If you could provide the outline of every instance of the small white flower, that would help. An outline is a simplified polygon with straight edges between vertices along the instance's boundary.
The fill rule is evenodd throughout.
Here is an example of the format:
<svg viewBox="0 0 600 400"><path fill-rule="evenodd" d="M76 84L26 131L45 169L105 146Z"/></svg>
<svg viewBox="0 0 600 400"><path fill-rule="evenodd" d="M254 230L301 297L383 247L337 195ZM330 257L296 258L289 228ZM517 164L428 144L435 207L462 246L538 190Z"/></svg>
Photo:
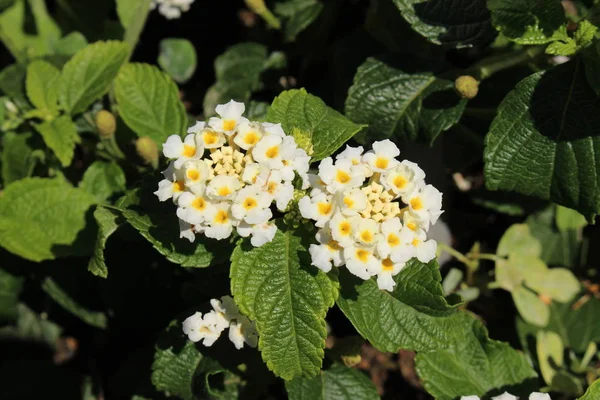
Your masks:
<svg viewBox="0 0 600 400"><path fill-rule="evenodd" d="M222 296L220 300L216 299L211 299L210 302L218 317L218 321L217 326L223 329L227 328L232 320L238 318L240 314L239 310L232 297L230 296Z"/></svg>
<svg viewBox="0 0 600 400"><path fill-rule="evenodd" d="M339 212L334 215L329 223L329 228L330 228L332 237L343 247L354 245L354 234L358 228L358 224L360 221L360 217L347 217Z"/></svg>
<svg viewBox="0 0 600 400"><path fill-rule="evenodd" d="M319 176L326 186L329 193L334 193L341 190L360 186L364 182L365 177L361 170L353 166L351 161L347 159L339 160L334 165L330 156L321 161L319 168Z"/></svg>
<svg viewBox="0 0 600 400"><path fill-rule="evenodd" d="M319 227L323 227L331 218L336 211L336 207L333 201L333 196L322 193L313 197L305 196L299 200L298 204L299 210L303 218L316 220L315 226Z"/></svg>
<svg viewBox="0 0 600 400"><path fill-rule="evenodd" d="M284 167L281 169L282 173L283 179L287 181L292 181L295 177L295 173L296 171L303 181L303 188L305 189L309 187L308 176L308 172L309 168L310 158L304 150L299 148L296 148L290 158L285 158L285 154L283 161ZM285 140L283 145L285 147Z"/></svg>
<svg viewBox="0 0 600 400"><path fill-rule="evenodd" d="M361 218L354 233L354 239L361 245L365 247L371 247L376 245L379 241L381 236L379 232L379 224L374 220L365 218Z"/></svg>
<svg viewBox="0 0 600 400"><path fill-rule="evenodd" d="M229 136L233 134L238 126L248 121L247 119L241 116L245 112L245 107L244 103L238 102L232 100L226 104L218 105L215 110L220 117L221 118L213 117L209 118L209 126L215 130Z"/></svg>
<svg viewBox="0 0 600 400"><path fill-rule="evenodd" d="M407 202L411 210L420 220L434 224L442 213L441 206L442 208L442 193L437 190L436 188L431 185L426 185L416 189L410 195Z"/></svg>
<svg viewBox="0 0 600 400"><path fill-rule="evenodd" d="M193 192L201 193L204 189L204 184L209 177L209 168L204 160L189 160L184 163L182 167L184 177L186 186L190 188Z"/></svg>
<svg viewBox="0 0 600 400"><path fill-rule="evenodd" d="M235 321L231 323L229 330L229 339L233 342L236 349L240 349L244 347L244 343L248 344L252 348L256 347L258 342L258 334L254 323L250 321L247 317L241 315Z"/></svg>
<svg viewBox="0 0 600 400"><path fill-rule="evenodd" d="M426 240L426 236L423 231L416 233L406 228L401 231L400 239L402 243L410 243L410 246L414 247L415 251L415 255L420 262L424 263L428 263L436 257L437 243L434 239ZM400 262L406 261L405 258L406 253L393 253L391 258L395 261Z"/></svg>
<svg viewBox="0 0 600 400"><path fill-rule="evenodd" d="M365 193L358 188L350 188L340 192L338 192L338 204L340 205L340 209L343 214L347 216L357 215L357 214L365 209L367 205L367 197Z"/></svg>
<svg viewBox="0 0 600 400"><path fill-rule="evenodd" d="M236 135L234 139L234 143L244 150L248 150L255 145L256 145L265 133L263 128L261 124L256 122L243 122L239 127Z"/></svg>
<svg viewBox="0 0 600 400"><path fill-rule="evenodd" d="M195 240L195 232L192 225L181 219L179 219L180 238L185 238L189 240L192 244Z"/></svg>
<svg viewBox="0 0 600 400"><path fill-rule="evenodd" d="M546 393L534 392L530 394L529 399L530 400L551 400L551 399L550 395Z"/></svg>
<svg viewBox="0 0 600 400"><path fill-rule="evenodd" d="M286 136L284 131L280 123L273 123L263 122L262 125L263 128L268 135L273 135L282 137L282 138Z"/></svg>
<svg viewBox="0 0 600 400"><path fill-rule="evenodd" d="M342 247L332 238L328 229L321 229L316 233L316 238L320 244L319 245L311 244L309 248L309 252L312 260L312 264L326 273L330 271L332 267L332 264L337 267L343 264L343 256Z"/></svg>
<svg viewBox="0 0 600 400"><path fill-rule="evenodd" d="M392 190L397 195L402 197L403 201L408 197L417 186L417 185L422 183L423 179L425 178L425 174L421 168L416 164L406 160L404 160L390 171L386 172L382 180L383 185L388 190Z"/></svg>
<svg viewBox="0 0 600 400"><path fill-rule="evenodd" d="M202 317L202 313L198 312L189 317L184 320L182 324L182 328L184 333L188 336L191 341L196 342L202 339L202 335L200 331L200 326L201 328L203 322Z"/></svg>
<svg viewBox="0 0 600 400"><path fill-rule="evenodd" d="M417 233L421 231L427 232L429 228L429 223L425 221L420 220L417 215L409 210L406 210L402 215L403 226Z"/></svg>
<svg viewBox="0 0 600 400"><path fill-rule="evenodd" d="M378 260L374 255L372 249L352 245L345 247L343 253L347 269L354 275L364 280L368 280L373 275L373 271L376 271L378 266Z"/></svg>
<svg viewBox="0 0 600 400"><path fill-rule="evenodd" d="M492 400L518 400L518 397L515 396L508 393L509 392L504 392L504 393L498 396L492 397Z"/></svg>
<svg viewBox="0 0 600 400"><path fill-rule="evenodd" d="M209 183L206 188L206 193L209 198L216 200L230 200L234 198L238 190L241 186L241 182L237 177L233 176L223 175L219 175L212 179Z"/></svg>
<svg viewBox="0 0 600 400"><path fill-rule="evenodd" d="M175 159L174 164L175 169L179 169L184 162L191 159L196 159L201 157L204 151L204 148L202 144L196 141L196 134L190 134L185 137L184 141L177 135L172 135L168 137L166 142L163 145L163 152L164 156L170 159Z"/></svg>
<svg viewBox="0 0 600 400"><path fill-rule="evenodd" d="M159 198L159 201L165 201L171 198L175 201L177 201L180 195L184 192L185 188L185 184L183 180L176 180L172 181L167 179L164 179L159 182L158 190L153 193Z"/></svg>
<svg viewBox="0 0 600 400"><path fill-rule="evenodd" d="M197 142L202 143L205 149L221 148L226 142L226 138L224 134L213 129L209 128L203 128L197 135Z"/></svg>
<svg viewBox="0 0 600 400"><path fill-rule="evenodd" d="M373 171L380 172L384 172L393 168L398 164L398 161L394 159L401 153L394 143L386 139L386 140L375 142L372 146L373 150L366 153L363 157L363 161L368 164Z"/></svg>
<svg viewBox="0 0 600 400"><path fill-rule="evenodd" d="M230 211L230 204L225 202L217 204L209 210L206 221L209 225L205 230L205 235L210 238L221 240L227 238L231 235L235 221Z"/></svg>
<svg viewBox="0 0 600 400"><path fill-rule="evenodd" d="M362 155L364 150L362 146L356 147L352 147L347 144L345 150L340 153L336 156L336 160L340 160L347 159L351 161L352 165L359 165L362 160Z"/></svg>
<svg viewBox="0 0 600 400"><path fill-rule="evenodd" d="M322 193L329 194L327 190L326 185L317 174L315 174L307 173L308 177L309 187L311 187L311 189L310 196L313 197Z"/></svg>
<svg viewBox="0 0 600 400"><path fill-rule="evenodd" d="M380 257L384 259L388 257L388 256L402 245L400 238L400 234L402 227L402 225L399 218L395 217L381 223L381 228L382 236L381 240L377 244L377 252Z"/></svg>
<svg viewBox="0 0 600 400"><path fill-rule="evenodd" d="M257 163L249 163L245 168L242 174L242 180L247 183L252 184L256 184L258 177L262 174L264 175L268 173L266 168Z"/></svg>
<svg viewBox="0 0 600 400"><path fill-rule="evenodd" d="M279 169L283 168L282 149L283 138L275 135L271 135L262 137L252 150L252 155L255 161L271 169Z"/></svg>
<svg viewBox="0 0 600 400"><path fill-rule="evenodd" d="M290 182L283 182L281 171L273 170L265 177L260 175L256 182L270 195L272 196L276 203L277 208L281 211L285 210L294 195L294 189Z"/></svg>
<svg viewBox="0 0 600 400"><path fill-rule="evenodd" d="M391 292L396 284L393 278L396 275L405 267L405 263L397 263L393 261L389 258L384 259L380 260L379 269L377 272L377 282L379 289L386 290Z"/></svg>
<svg viewBox="0 0 600 400"><path fill-rule="evenodd" d="M202 223L211 213L213 206L208 199L204 198L201 194L194 194L190 192L185 192L180 197L178 202L179 206L177 210L177 216L182 220L193 225Z"/></svg>
<svg viewBox="0 0 600 400"><path fill-rule="evenodd" d="M238 234L243 237L247 237L251 235L251 244L255 247L260 247L266 243L271 242L276 234L277 230L277 226L273 223L266 222L252 225L242 222L238 225L237 230Z"/></svg>
<svg viewBox="0 0 600 400"><path fill-rule="evenodd" d="M224 328L220 328L218 325L218 316L213 310L202 317L202 314L198 312L186 319L183 323L183 330L188 336L191 341L196 342L202 340L204 346L211 346L220 336Z"/></svg>
<svg viewBox="0 0 600 400"><path fill-rule="evenodd" d="M244 188L239 191L236 196L231 209L232 214L236 219L243 220L249 224L260 224L266 222L272 217L272 213L269 208L271 201L271 196L266 192L262 190L259 186L253 185Z"/></svg>

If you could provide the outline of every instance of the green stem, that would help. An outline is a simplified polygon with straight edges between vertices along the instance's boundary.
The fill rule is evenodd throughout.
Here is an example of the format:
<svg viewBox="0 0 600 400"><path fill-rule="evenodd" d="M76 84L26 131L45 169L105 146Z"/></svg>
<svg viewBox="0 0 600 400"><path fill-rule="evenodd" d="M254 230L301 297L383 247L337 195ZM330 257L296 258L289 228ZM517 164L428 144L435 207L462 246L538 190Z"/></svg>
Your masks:
<svg viewBox="0 0 600 400"><path fill-rule="evenodd" d="M443 251L445 251L469 267L472 263L472 260L468 259L466 256L455 249L449 246L444 243L438 242L438 247Z"/></svg>
<svg viewBox="0 0 600 400"><path fill-rule="evenodd" d="M482 60L469 70L469 74L475 76L477 79L482 80L487 78L500 71L520 64L527 63L538 57L539 55L543 54L544 49L540 46L536 47L530 47L506 54L502 54L490 57Z"/></svg>
<svg viewBox="0 0 600 400"><path fill-rule="evenodd" d="M266 7L264 0L244 0L248 8L255 13L265 20L265 21L271 28L276 29L281 29L281 23L277 17Z"/></svg>
<svg viewBox="0 0 600 400"><path fill-rule="evenodd" d="M478 259L483 259L487 260L496 261L502 260L505 258L495 255L496 254L480 253L475 257Z"/></svg>

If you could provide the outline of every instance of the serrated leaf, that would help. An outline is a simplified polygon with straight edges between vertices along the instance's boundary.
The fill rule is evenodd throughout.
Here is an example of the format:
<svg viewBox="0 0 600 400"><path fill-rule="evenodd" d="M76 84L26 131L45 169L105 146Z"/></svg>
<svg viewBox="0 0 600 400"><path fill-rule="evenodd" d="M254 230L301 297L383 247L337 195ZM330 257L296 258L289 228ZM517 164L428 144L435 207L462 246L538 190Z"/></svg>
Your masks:
<svg viewBox="0 0 600 400"><path fill-rule="evenodd" d="M548 43L555 30L557 30L565 21L565 12L559 0L489 0L487 2L492 18L492 24L505 36L511 40L521 44L541 44Z"/></svg>
<svg viewBox="0 0 600 400"><path fill-rule="evenodd" d="M37 108L42 110L46 110L51 114L58 114L58 89L57 84L60 72L55 66L44 60L36 60L29 64L27 68L26 87L27 95L31 103Z"/></svg>
<svg viewBox="0 0 600 400"><path fill-rule="evenodd" d="M300 376L310 377L317 375L321 367L327 333L325 321L325 315L334 302L338 294L337 280L310 266L310 257L300 238L290 231L283 232L279 230L272 241L258 248L253 248L245 241L238 244L231 257L231 291L240 310L256 323L259 334L259 348L267 367L280 377L287 380Z"/></svg>
<svg viewBox="0 0 600 400"><path fill-rule="evenodd" d="M600 397L600 379L597 379L597 380L593 382L591 386L587 389L584 395L577 400L595 400Z"/></svg>
<svg viewBox="0 0 600 400"><path fill-rule="evenodd" d="M273 123L281 123L285 132L289 134L295 127L311 135L314 152L312 156L312 161L318 161L332 154L362 129L364 125L355 124L333 109L329 107L319 98L308 93L303 89L293 89L281 93L273 102L267 114L266 120Z"/></svg>
<svg viewBox="0 0 600 400"><path fill-rule="evenodd" d="M413 29L433 43L448 45L458 48L485 45L491 43L496 35L490 21L490 15L485 0L454 0L446 1L436 0L432 1L422 0L392 0L405 19L411 24Z"/></svg>
<svg viewBox="0 0 600 400"><path fill-rule="evenodd" d="M193 267L197 268L208 267L212 263L227 258L227 252L231 250L227 241L217 241L198 235L195 243L191 243L186 239L180 238L178 220L176 213L176 207L170 202L160 202L153 192L158 186L158 180L150 182L144 182L118 201L116 205L122 209L122 214L130 225L138 231L144 238L150 242L155 249L173 263L180 264L184 267Z"/></svg>
<svg viewBox="0 0 600 400"><path fill-rule="evenodd" d="M100 206L94 212L94 217L98 226L96 241L93 254L88 265L88 271L95 275L106 279L108 275L108 269L105 262L104 251L109 238L118 228L123 222L120 212Z"/></svg>
<svg viewBox="0 0 600 400"><path fill-rule="evenodd" d="M305 378L299 377L285 383L286 388L289 400L328 400L332 399L341 400L374 400L380 398L376 388L372 381L362 372L356 369L347 367L342 364L337 363L323 372L314 378Z"/></svg>
<svg viewBox="0 0 600 400"><path fill-rule="evenodd" d="M68 115L62 115L55 119L37 124L32 124L36 130L40 133L46 144L54 153L64 168L71 164L74 154L75 145L80 141L76 126Z"/></svg>
<svg viewBox="0 0 600 400"><path fill-rule="evenodd" d="M19 296L23 286L24 278L16 276L1 268L0 269L0 326L9 322L13 322L18 316L18 311L17 307L19 300Z"/></svg>
<svg viewBox="0 0 600 400"><path fill-rule="evenodd" d="M511 293L516 307L523 319L529 323L539 327L544 327L548 324L550 313L548 305L543 302L535 293L523 286L517 286Z"/></svg>
<svg viewBox="0 0 600 400"><path fill-rule="evenodd" d="M181 135L185 133L188 121L183 104L179 98L179 92L175 83L164 73L154 66L134 63L123 67L115 82L115 93L119 105L120 115L127 125L140 137L148 136L159 145L165 142L169 135Z"/></svg>
<svg viewBox="0 0 600 400"><path fill-rule="evenodd" d="M196 50L191 42L185 39L168 38L161 40L159 47L160 51L158 59L158 63L163 70L168 73L171 78L179 83L185 83L190 79L196 70L197 60Z"/></svg>
<svg viewBox="0 0 600 400"><path fill-rule="evenodd" d="M26 341L31 341L45 344L53 350L56 346L57 341L61 334L62 330L58 325L40 316L23 303L17 304L18 316L16 326L8 326L0 329L0 339L11 338Z"/></svg>
<svg viewBox="0 0 600 400"><path fill-rule="evenodd" d="M201 353L196 348L193 342L187 341L182 349L176 350L171 347L164 349L157 348L152 366L152 371L151 380L156 389L164 393L168 396L176 396L185 400L195 400L192 390L192 384L196 369L203 357Z"/></svg>
<svg viewBox="0 0 600 400"><path fill-rule="evenodd" d="M466 395L473 395L482 396L494 389L498 389L509 386L522 384L531 378L535 378L536 374L523 355L512 348L506 343L489 339L487 331L479 320L462 311L455 317L460 328L449 342L449 349L417 354L416 359L416 370L421 379L426 390L438 400L450 400Z"/></svg>
<svg viewBox="0 0 600 400"><path fill-rule="evenodd" d="M274 10L277 15L281 16L285 20L283 29L284 35L284 39L287 41L294 41L299 33L303 31L317 19L324 9L324 4L318 0L290 0L280 3L276 3Z"/></svg>
<svg viewBox="0 0 600 400"><path fill-rule="evenodd" d="M363 281L356 278L344 270L340 271L341 292L337 304L360 334L381 351L397 352L400 348L418 351L427 351L445 348L452 334L455 320L451 317L456 314L456 308L447 303L443 292L438 264L434 261L424 264L413 258L395 278L396 284L393 292L381 291L374 279Z"/></svg>
<svg viewBox="0 0 600 400"><path fill-rule="evenodd" d="M74 188L67 183L58 179L26 178L12 184L5 190L0 198L0 246L17 255L32 261L40 261L54 259L68 253L69 249L85 226L85 214L96 201L94 197L79 189Z"/></svg>
<svg viewBox="0 0 600 400"><path fill-rule="evenodd" d="M388 138L399 140L404 139L432 143L440 133L448 129L458 122L466 105L466 100L460 98L454 91L454 83L449 80L438 78L431 72L426 71L416 72L405 72L397 61L391 58L370 58L358 68L346 100L345 111L347 116L355 122L369 125L366 142Z"/></svg>
<svg viewBox="0 0 600 400"><path fill-rule="evenodd" d="M73 115L84 112L91 104L109 91L113 80L117 75L121 67L127 59L128 53L128 45L118 41L94 42L78 52L64 65L59 82L59 99L61 106Z"/></svg>
<svg viewBox="0 0 600 400"><path fill-rule="evenodd" d="M563 355L564 347L561 339L559 335L553 332L547 331L538 331L537 336L536 347L539 361L540 371L544 380L547 384L551 384L557 370L560 369L563 364Z"/></svg>
<svg viewBox="0 0 600 400"><path fill-rule="evenodd" d="M490 190L510 190L551 200L561 205L577 210L590 219L600 211L600 163L596 163L600 146L600 138L596 133L600 127L600 100L588 85L579 58L555 67L545 72L536 73L526 78L503 100L487 135L484 155L486 184ZM564 101L553 101L558 98Z"/></svg>
<svg viewBox="0 0 600 400"><path fill-rule="evenodd" d="M85 172L79 186L82 189L95 196L99 202L103 202L115 194L124 192L126 187L126 180L124 172L119 165L114 162L94 161Z"/></svg>
<svg viewBox="0 0 600 400"><path fill-rule="evenodd" d="M5 187L14 182L32 175L35 166L38 159L43 158L43 154L40 154L40 150L35 151L31 144L34 141L33 134L29 132L23 133L7 132L3 138L2 165L2 181Z"/></svg>
<svg viewBox="0 0 600 400"><path fill-rule="evenodd" d="M564 232L570 230L577 230L581 229L587 225L585 217L576 211L562 206L557 206L555 214L555 221L556 225L561 232Z"/></svg>
<svg viewBox="0 0 600 400"><path fill-rule="evenodd" d="M560 266L573 267L578 265L579 256L581 244L576 230L560 231L555 225L555 218L554 207L549 207L528 217L527 223L533 236L537 238L542 245L542 252L540 256L547 264Z"/></svg>
<svg viewBox="0 0 600 400"><path fill-rule="evenodd" d="M102 312L93 311L89 310L77 303L77 301L62 288L56 281L49 277L48 277L42 282L41 287L52 299L66 310L80 319L87 324L100 329L107 329L107 316Z"/></svg>

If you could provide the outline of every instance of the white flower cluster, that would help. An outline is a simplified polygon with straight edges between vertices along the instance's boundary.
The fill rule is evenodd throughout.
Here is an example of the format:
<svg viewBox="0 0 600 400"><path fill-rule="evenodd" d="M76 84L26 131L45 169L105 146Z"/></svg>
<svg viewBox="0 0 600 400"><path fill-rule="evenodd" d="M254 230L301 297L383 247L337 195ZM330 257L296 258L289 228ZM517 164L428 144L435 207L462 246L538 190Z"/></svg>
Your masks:
<svg viewBox="0 0 600 400"><path fill-rule="evenodd" d="M310 195L299 200L299 209L304 218L313 219L320 230L315 234L319 245L313 244L309 249L313 264L327 273L334 266L338 267L345 264L351 273L365 280L376 275L379 288L392 291L395 284L393 278L413 256L427 263L435 257L437 244L434 240L427 240L427 232L431 224L435 223L442 212L442 194L431 185L424 184L425 172L416 164L405 160L401 162L396 159L400 152L393 142L386 140L373 143L373 149L363 154L363 147L348 147L336 157L335 163L332 158L324 158L319 165L318 175L308 175L312 185Z"/></svg>
<svg viewBox="0 0 600 400"><path fill-rule="evenodd" d="M183 332L188 336L191 341L195 342L202 341L203 346L211 346L220 336L225 329L229 327L229 338L234 344L237 349L242 349L245 343L252 347L256 347L258 340L258 335L254 323L240 313L238 308L233 299L229 296L223 296L220 301L216 299L210 300L213 310L203 315L199 311L187 318L183 323Z"/></svg>
<svg viewBox="0 0 600 400"><path fill-rule="evenodd" d="M284 211L295 194L292 182L297 175L302 179L304 188L308 187L308 171L310 159L305 150L298 148L294 138L285 134L280 124L252 122L241 116L245 110L244 104L232 100L228 104L216 106L217 117L211 117L208 123L198 122L188 130L188 134L183 141L178 135L171 135L163 145L163 154L173 161L163 173L164 177L155 193L161 202L171 199L178 205L177 214L180 220L180 236L194 242L196 233L202 233L208 237L220 240L229 237L235 228L242 237L251 236L251 245L258 247L272 240L278 229L271 220L273 215L270 206L274 202L279 210Z"/></svg>
<svg viewBox="0 0 600 400"><path fill-rule="evenodd" d="M167 19L175 19L181 17L182 12L187 12L194 0L152 0L151 9L154 9L158 7L159 12Z"/></svg>
<svg viewBox="0 0 600 400"><path fill-rule="evenodd" d="M545 393L535 392L530 394L529 400L551 400L550 394ZM492 400L518 400L519 398L506 392L498 396L492 398ZM478 396L473 395L471 396L462 396L460 400L481 400Z"/></svg>

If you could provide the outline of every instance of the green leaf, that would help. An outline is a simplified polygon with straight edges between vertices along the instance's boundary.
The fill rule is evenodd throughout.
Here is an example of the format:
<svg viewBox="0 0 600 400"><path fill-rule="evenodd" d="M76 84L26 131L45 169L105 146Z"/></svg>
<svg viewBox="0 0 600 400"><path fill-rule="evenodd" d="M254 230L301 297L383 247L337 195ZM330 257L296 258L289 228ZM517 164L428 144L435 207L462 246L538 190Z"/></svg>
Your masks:
<svg viewBox="0 0 600 400"><path fill-rule="evenodd" d="M155 249L173 263L180 264L184 267L193 267L198 268L207 267L213 263L225 258L230 250L229 243L225 241L217 241L198 235L195 243L191 243L186 239L179 237L179 230L178 219L176 215L176 207L170 202L160 202L153 193L158 186L158 180L150 182L144 182L118 201L116 205L122 209L122 213L128 223L140 233L144 238L150 242Z"/></svg>
<svg viewBox="0 0 600 400"><path fill-rule="evenodd" d="M17 0L0 0L0 12L2 12L6 9L12 6L16 1Z"/></svg>
<svg viewBox="0 0 600 400"><path fill-rule="evenodd" d="M120 72L115 82L115 93L120 109L120 115L128 126L140 137L148 136L160 145L166 141L167 137L174 134L181 135L185 133L188 121L183 104L179 98L179 92L175 83L164 73L157 68L146 64L127 64Z"/></svg>
<svg viewBox="0 0 600 400"><path fill-rule="evenodd" d="M537 239L532 236L528 225L524 224L514 224L509 227L500 240L496 252L498 256L508 256L509 254L513 254L523 256L539 257L542 250L541 245Z"/></svg>
<svg viewBox="0 0 600 400"><path fill-rule="evenodd" d="M600 379L597 379L587 390L583 396L578 399L580 400L596 400L600 395Z"/></svg>
<svg viewBox="0 0 600 400"><path fill-rule="evenodd" d="M37 124L32 124L36 130L40 133L46 144L54 153L64 168L71 164L74 154L75 145L80 141L76 126L68 115L63 115L55 119Z"/></svg>
<svg viewBox="0 0 600 400"><path fill-rule="evenodd" d="M564 232L570 230L577 230L581 229L587 225L586 218L576 211L562 206L557 206L555 216L555 221L556 225L561 232Z"/></svg>
<svg viewBox="0 0 600 400"><path fill-rule="evenodd" d="M117 8L117 14L122 26L126 29L129 27L135 17L137 12L138 12L137 5L139 2L139 0L116 0Z"/></svg>
<svg viewBox="0 0 600 400"><path fill-rule="evenodd" d="M583 304L574 308L574 304L566 304L552 303L551 310L550 322L546 329L551 330L561 335L562 340L565 346L571 348L578 353L584 353L590 342L600 342L600 324L596 323L600 317L600 300L593 297Z"/></svg>
<svg viewBox="0 0 600 400"><path fill-rule="evenodd" d="M427 143L432 143L440 133L448 129L458 122L465 108L466 100L460 98L454 91L454 82L436 77L432 72L425 71L417 72L406 72L408 68L398 67L399 63L390 58L370 58L358 68L353 84L348 93L345 107L346 115L355 122L369 125L367 142L386 138L416 140Z"/></svg>
<svg viewBox="0 0 600 400"><path fill-rule="evenodd" d="M19 300L19 296L23 286L23 278L11 274L0 267L0 325L16 320L18 316L18 311L17 307Z"/></svg>
<svg viewBox="0 0 600 400"><path fill-rule="evenodd" d="M185 39L180 39L171 38L160 41L160 53L158 59L158 63L163 70L168 73L172 79L179 83L185 83L190 79L196 70L197 60L196 50L191 42Z"/></svg>
<svg viewBox="0 0 600 400"><path fill-rule="evenodd" d="M314 152L312 156L312 161L318 161L331 155L365 126L363 125L355 124L333 109L329 107L319 98L308 93L303 89L293 89L281 93L273 102L267 114L266 120L273 123L281 123L285 132L290 134L294 128L299 129L311 135Z"/></svg>
<svg viewBox="0 0 600 400"><path fill-rule="evenodd" d="M287 380L300 376L309 377L317 375L321 367L327 333L326 329L325 316L329 308L333 305L338 294L337 280L310 266L310 257L300 238L290 231L283 232L279 230L272 241L258 248L252 248L247 241L241 242L235 249L231 257L231 291L240 310L256 323L259 334L259 348L267 367L280 377Z"/></svg>
<svg viewBox="0 0 600 400"><path fill-rule="evenodd" d="M82 189L95 196L100 203L105 201L115 194L124 192L126 188L126 180L124 172L118 164L114 162L95 161L85 172L79 186Z"/></svg>
<svg viewBox="0 0 600 400"><path fill-rule="evenodd" d="M411 24L413 29L433 43L448 45L455 47L466 47L486 45L493 41L496 36L490 20L490 14L486 5L486 0L451 0L447 1L405 0L392 0L401 12L403 17Z"/></svg>
<svg viewBox="0 0 600 400"><path fill-rule="evenodd" d="M68 254L69 249L85 226L85 215L88 210L95 202L94 197L79 189L75 189L67 183L58 179L26 178L14 183L7 188L0 199L0 246L17 255L32 261L40 261L52 259Z"/></svg>
<svg viewBox="0 0 600 400"><path fill-rule="evenodd" d="M42 282L41 287L52 299L66 310L80 319L89 325L101 329L107 329L107 316L102 312L91 311L80 305L60 286L52 278L48 277Z"/></svg>
<svg viewBox="0 0 600 400"><path fill-rule="evenodd" d="M56 43L55 48L56 53L63 55L70 56L74 55L79 51L83 49L89 44L87 40L84 35L79 32L72 32L67 35L63 37Z"/></svg>
<svg viewBox="0 0 600 400"><path fill-rule="evenodd" d="M347 367L342 364L336 363L330 368L321 372L318 376L311 378L307 378L299 377L285 383L286 388L289 400L328 400L332 399L341 400L374 400L380 398L372 381L362 372L356 369Z"/></svg>
<svg viewBox="0 0 600 400"><path fill-rule="evenodd" d="M100 41L92 44L77 52L63 67L59 83L59 102L72 115L84 112L91 104L109 91L113 80L117 75L122 65L126 62L128 54L128 47L125 43L117 41Z"/></svg>
<svg viewBox="0 0 600 400"><path fill-rule="evenodd" d="M539 327L544 327L548 324L550 313L549 307L532 291L523 286L517 286L511 293L516 307L523 319L529 323Z"/></svg>
<svg viewBox="0 0 600 400"><path fill-rule="evenodd" d="M596 132L600 124L600 100L588 85L579 58L570 62L559 65L545 72L536 73L524 79L501 103L486 139L486 146L484 154L486 184L490 190L513 190L524 194L537 196L577 210L590 219L600 211L600 163L595 162L600 150L600 137Z"/></svg>
<svg viewBox="0 0 600 400"><path fill-rule="evenodd" d="M549 207L540 212L530 215L526 221L530 228L532 235L537 238L542 245L542 252L540 257L549 265L557 265L569 267L575 267L579 264L580 242L577 230L560 231L555 225L555 218L554 207Z"/></svg>
<svg viewBox="0 0 600 400"><path fill-rule="evenodd" d="M33 134L28 132L22 133L7 132L3 138L2 163L2 183L6 186L14 182L32 175L34 169L38 159L43 158L43 153L39 150L35 150L30 143L34 142Z"/></svg>
<svg viewBox="0 0 600 400"><path fill-rule="evenodd" d="M0 90L6 94L17 107L23 110L30 110L31 106L27 98L25 86L26 74L26 66L23 64L13 64L3 69L0 73Z"/></svg>
<svg viewBox="0 0 600 400"><path fill-rule="evenodd" d="M363 281L354 277L346 271L340 271L341 292L337 304L359 333L381 351L396 352L400 349L409 349L417 351L426 351L446 348L454 327L456 308L446 302L441 284L441 277L436 260L424 265L414 257L395 278L396 284L393 292L380 290L374 279Z"/></svg>
<svg viewBox="0 0 600 400"><path fill-rule="evenodd" d="M565 13L560 0L488 0L487 2L492 18L492 24L505 36L511 40L521 44L541 44L548 43L555 30L557 30L565 21Z"/></svg>
<svg viewBox="0 0 600 400"><path fill-rule="evenodd" d="M94 212L94 217L98 226L98 230L93 254L88 265L88 271L95 275L106 279L108 275L108 269L105 262L104 252L108 239L118 228L123 222L120 213L111 209L99 206Z"/></svg>
<svg viewBox="0 0 600 400"><path fill-rule="evenodd" d="M571 271L565 268L552 268L545 273L541 279L526 281L527 285L539 293L549 297L556 301L563 303L571 301L581 290L581 286L578 280Z"/></svg>
<svg viewBox="0 0 600 400"><path fill-rule="evenodd" d="M563 364L563 357L564 347L561 339L559 335L553 332L547 331L539 331L537 334L537 340L536 345L540 369L543 379L547 384L551 384L557 370L560 369Z"/></svg>
<svg viewBox="0 0 600 400"><path fill-rule="evenodd" d="M324 9L324 4L318 0L289 0L281 3L276 3L274 11L285 20L283 29L284 35L284 39L287 41L294 41L299 33L303 31L317 19Z"/></svg>
<svg viewBox="0 0 600 400"><path fill-rule="evenodd" d="M514 350L506 343L489 339L487 331L479 320L467 313L461 312L455 317L460 328L448 343L449 349L417 354L416 359L416 371L423 381L424 388L438 400L450 400L466 395L474 395L481 396L495 389L499 389L507 386L523 384L530 378L535 378L536 374L521 352Z"/></svg>
<svg viewBox="0 0 600 400"><path fill-rule="evenodd" d="M17 304L18 317L16 326L8 326L0 329L0 339L13 338L25 341L32 341L46 344L50 348L54 349L61 334L62 329L54 323L40 316L23 303Z"/></svg>
<svg viewBox="0 0 600 400"><path fill-rule="evenodd" d="M60 72L55 66L43 60L36 60L29 64L27 68L26 87L27 95L31 103L37 108L42 110L46 110L51 114L58 114L58 99L57 84Z"/></svg>

